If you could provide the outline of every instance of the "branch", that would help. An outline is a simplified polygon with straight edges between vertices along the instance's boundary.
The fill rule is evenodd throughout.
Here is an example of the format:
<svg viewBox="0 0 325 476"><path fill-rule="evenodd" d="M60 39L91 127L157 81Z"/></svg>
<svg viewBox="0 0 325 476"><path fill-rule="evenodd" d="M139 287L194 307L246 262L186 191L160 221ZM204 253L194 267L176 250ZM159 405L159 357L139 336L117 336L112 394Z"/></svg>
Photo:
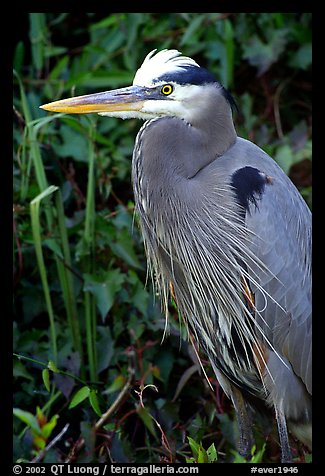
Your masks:
<svg viewBox="0 0 325 476"><path fill-rule="evenodd" d="M70 425L68 422L63 428L59 434L54 438L53 439L31 462L32 463L36 463L43 459L46 453L50 449L61 439L68 429Z"/></svg>
<svg viewBox="0 0 325 476"><path fill-rule="evenodd" d="M93 427L93 429L96 433L107 421L118 408L122 403L124 398L127 394L131 388L133 383L135 372L135 366L133 365L134 351L128 351L129 365L128 370L129 376L127 381L113 403L108 409L98 420ZM70 453L65 461L67 463L71 462L82 449L85 444L85 439L81 436L77 442L72 449Z"/></svg>

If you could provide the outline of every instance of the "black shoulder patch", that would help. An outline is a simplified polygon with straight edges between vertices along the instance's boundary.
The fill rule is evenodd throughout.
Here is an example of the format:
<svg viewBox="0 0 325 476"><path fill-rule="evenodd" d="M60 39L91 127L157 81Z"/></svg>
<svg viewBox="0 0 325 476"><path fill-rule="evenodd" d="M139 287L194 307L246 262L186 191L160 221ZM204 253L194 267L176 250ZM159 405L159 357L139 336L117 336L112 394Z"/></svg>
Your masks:
<svg viewBox="0 0 325 476"><path fill-rule="evenodd" d="M261 172L256 168L248 166L244 167L239 169L234 172L231 178L231 184L235 190L238 203L247 211L250 212L250 206L251 204L258 208L258 201L261 197L264 192L265 185L272 182L265 174Z"/></svg>

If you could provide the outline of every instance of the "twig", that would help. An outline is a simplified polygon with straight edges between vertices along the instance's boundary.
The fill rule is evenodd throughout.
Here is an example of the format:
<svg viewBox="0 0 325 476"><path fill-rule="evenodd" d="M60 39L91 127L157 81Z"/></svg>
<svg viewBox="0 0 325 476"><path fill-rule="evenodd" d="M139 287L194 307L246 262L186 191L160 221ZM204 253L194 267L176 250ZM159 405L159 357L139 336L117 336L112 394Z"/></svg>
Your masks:
<svg viewBox="0 0 325 476"><path fill-rule="evenodd" d="M50 370L55 374L59 374L62 375L69 377L85 386L86 385L90 384L95 385L100 385L103 383L101 382L87 382L69 372L61 370L57 368L53 368L49 361L48 363L16 353L13 353L13 356L17 357L20 361L22 359L44 367L44 368L48 368Z"/></svg>
<svg viewBox="0 0 325 476"><path fill-rule="evenodd" d="M278 135L281 140L284 136L282 127L280 111L279 102L280 96L283 90L287 84L289 80L285 80L278 86L274 95L274 107L273 105L274 111L274 115L276 128Z"/></svg>
<svg viewBox="0 0 325 476"><path fill-rule="evenodd" d="M148 384L146 385L141 385L140 387L140 391L135 391L139 397L141 407L144 408L145 408L143 401L143 392L146 388L151 387L153 387L156 392L158 392L158 388L154 385L152 384Z"/></svg>
<svg viewBox="0 0 325 476"><path fill-rule="evenodd" d="M129 372L129 376L127 381L123 387L121 391L113 403L103 415L98 420L93 427L93 429L96 433L107 421L110 417L117 409L122 403L124 398L130 389L132 385L134 378L135 372L135 368L131 360L134 356L134 351L130 351L128 355L129 357L129 366L128 370ZM65 461L65 463L71 462L82 449L85 444L85 439L81 436L77 442L72 449Z"/></svg>
<svg viewBox="0 0 325 476"><path fill-rule="evenodd" d="M61 439L68 429L70 425L68 422L63 428L59 434L54 438L53 439L31 462L32 463L36 463L43 459L43 458L48 450L49 451L53 446L57 444L57 442Z"/></svg>
<svg viewBox="0 0 325 476"><path fill-rule="evenodd" d="M97 430L103 426L109 418L115 411L120 405L126 394L129 390L133 379L133 375L130 375L128 379L128 380L124 386L116 399L106 412L105 412L95 424L94 426L95 430Z"/></svg>
<svg viewBox="0 0 325 476"><path fill-rule="evenodd" d="M169 442L164 431L163 430L160 424L155 417L148 412L149 415L153 421L154 421L158 428L161 434L161 442L163 446L167 451L169 454L170 461L172 464L173 460L173 454L169 444ZM144 410L145 408L143 401L143 393L146 388L150 387L154 388L155 391L158 392L158 388L154 385L152 384L149 384L145 385L141 385L140 387L140 391L134 391L139 395L140 405Z"/></svg>

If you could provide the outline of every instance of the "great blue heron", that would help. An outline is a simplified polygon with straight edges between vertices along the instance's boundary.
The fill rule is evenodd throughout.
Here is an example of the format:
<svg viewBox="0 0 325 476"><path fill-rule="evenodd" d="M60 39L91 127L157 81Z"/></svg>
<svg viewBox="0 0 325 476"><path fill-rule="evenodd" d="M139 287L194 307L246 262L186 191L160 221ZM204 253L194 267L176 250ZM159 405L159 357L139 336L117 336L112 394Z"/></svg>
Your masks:
<svg viewBox="0 0 325 476"><path fill-rule="evenodd" d="M45 110L68 113L95 113L113 117L142 119L146 121L137 135L133 156L132 171L136 210L140 220L149 267L161 296L166 315L169 296L173 295L185 323L208 356L220 384L234 404L240 429L239 451L248 456L252 443L252 432L246 396L258 397L275 410L283 462L292 461L286 425L302 441L311 448L312 355L311 286L311 215L306 203L290 180L274 161L256 145L237 136L232 119L232 98L223 86L205 69L176 50L154 51L148 54L135 76L132 86L120 89L61 100L42 106Z"/></svg>

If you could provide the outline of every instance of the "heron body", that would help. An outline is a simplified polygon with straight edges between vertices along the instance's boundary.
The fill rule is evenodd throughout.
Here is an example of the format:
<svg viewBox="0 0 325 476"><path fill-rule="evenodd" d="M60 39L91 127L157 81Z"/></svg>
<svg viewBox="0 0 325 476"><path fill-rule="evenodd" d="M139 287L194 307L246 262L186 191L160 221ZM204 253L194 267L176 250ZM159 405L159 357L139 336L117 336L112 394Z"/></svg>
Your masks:
<svg viewBox="0 0 325 476"><path fill-rule="evenodd" d="M132 172L135 201L145 245L149 268L153 276L166 313L171 291L183 319L195 341L204 349L225 392L234 402L241 433L240 449L243 454L249 454L252 442L251 425L243 395L251 395L262 400L275 411L282 450L282 461L291 461L286 424L298 438L311 448L311 331L311 213L296 188L275 161L254 144L237 136L232 119L232 100L229 94L209 73L190 58L184 57L176 50L164 50L158 53L150 53L136 74L132 87L59 101L43 106L47 110L77 113L96 112L100 114L125 118L136 117L146 120L137 137L133 155Z"/></svg>

